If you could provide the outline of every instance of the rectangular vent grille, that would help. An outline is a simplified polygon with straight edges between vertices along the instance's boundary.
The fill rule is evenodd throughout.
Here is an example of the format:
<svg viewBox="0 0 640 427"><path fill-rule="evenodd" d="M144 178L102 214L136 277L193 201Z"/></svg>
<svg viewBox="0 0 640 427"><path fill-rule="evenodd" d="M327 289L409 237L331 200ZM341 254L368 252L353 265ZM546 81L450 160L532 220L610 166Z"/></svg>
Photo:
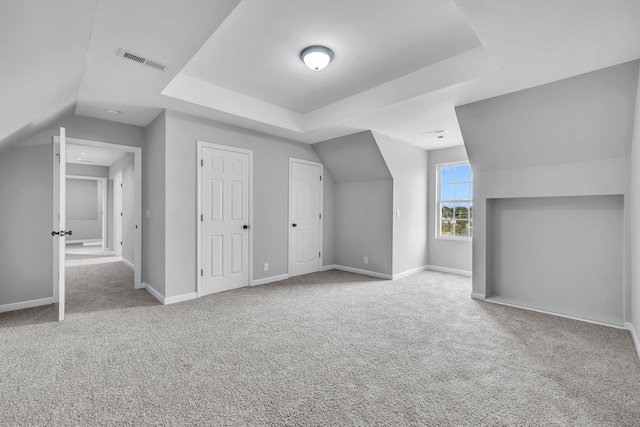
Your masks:
<svg viewBox="0 0 640 427"><path fill-rule="evenodd" d="M168 67L159 63L145 58L127 51L123 49L120 49L118 56L146 65L159 70L165 71Z"/></svg>
<svg viewBox="0 0 640 427"><path fill-rule="evenodd" d="M143 58L132 54L128 52L125 52L123 56L128 59L138 62L139 62L144 64L146 60Z"/></svg>

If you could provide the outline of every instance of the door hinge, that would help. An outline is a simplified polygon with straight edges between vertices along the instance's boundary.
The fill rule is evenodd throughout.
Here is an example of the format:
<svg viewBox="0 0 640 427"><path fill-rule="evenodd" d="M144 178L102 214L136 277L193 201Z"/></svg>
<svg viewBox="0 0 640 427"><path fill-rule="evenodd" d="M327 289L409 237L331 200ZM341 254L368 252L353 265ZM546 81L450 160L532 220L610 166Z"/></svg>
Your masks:
<svg viewBox="0 0 640 427"><path fill-rule="evenodd" d="M319 219L322 219L322 215L323 214L319 213Z"/></svg>
<svg viewBox="0 0 640 427"><path fill-rule="evenodd" d="M121 211L120 215L123 216L123 213Z"/></svg>
<svg viewBox="0 0 640 427"><path fill-rule="evenodd" d="M201 269L201 276L203 276L203 269Z"/></svg>
<svg viewBox="0 0 640 427"><path fill-rule="evenodd" d="M319 177L320 181L322 181L322 176Z"/></svg>
<svg viewBox="0 0 640 427"><path fill-rule="evenodd" d="M120 186L123 187L123 184L121 182Z"/></svg>
<svg viewBox="0 0 640 427"><path fill-rule="evenodd" d="M321 256L321 252L319 252L319 259Z"/></svg>
<svg viewBox="0 0 640 427"><path fill-rule="evenodd" d="M201 223L203 220L203 214L200 215L201 219Z"/></svg>
<svg viewBox="0 0 640 427"><path fill-rule="evenodd" d="M203 159L201 159L201 167L205 166L204 165Z"/></svg>
<svg viewBox="0 0 640 427"><path fill-rule="evenodd" d="M121 245L124 243L121 241L120 244Z"/></svg>

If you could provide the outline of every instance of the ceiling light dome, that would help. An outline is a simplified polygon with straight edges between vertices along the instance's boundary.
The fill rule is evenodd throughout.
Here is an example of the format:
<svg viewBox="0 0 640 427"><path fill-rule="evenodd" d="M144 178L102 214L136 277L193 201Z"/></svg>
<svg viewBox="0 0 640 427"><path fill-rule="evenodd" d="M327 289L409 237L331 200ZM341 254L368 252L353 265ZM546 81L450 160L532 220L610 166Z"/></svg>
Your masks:
<svg viewBox="0 0 640 427"><path fill-rule="evenodd" d="M307 67L313 70L321 70L325 68L330 62L333 58L334 54L329 48L322 46L309 46L301 51L300 57Z"/></svg>

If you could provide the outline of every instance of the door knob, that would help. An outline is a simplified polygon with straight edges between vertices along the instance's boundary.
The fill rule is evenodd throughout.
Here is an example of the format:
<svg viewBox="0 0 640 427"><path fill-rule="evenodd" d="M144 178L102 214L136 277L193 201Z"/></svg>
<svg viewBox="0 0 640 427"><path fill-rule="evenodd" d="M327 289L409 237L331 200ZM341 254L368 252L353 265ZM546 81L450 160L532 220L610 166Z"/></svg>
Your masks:
<svg viewBox="0 0 640 427"><path fill-rule="evenodd" d="M293 222L292 227L297 227L297 225L298 224L294 223Z"/></svg>
<svg viewBox="0 0 640 427"><path fill-rule="evenodd" d="M243 225L243 229L245 230L249 228L249 226L247 225Z"/></svg>

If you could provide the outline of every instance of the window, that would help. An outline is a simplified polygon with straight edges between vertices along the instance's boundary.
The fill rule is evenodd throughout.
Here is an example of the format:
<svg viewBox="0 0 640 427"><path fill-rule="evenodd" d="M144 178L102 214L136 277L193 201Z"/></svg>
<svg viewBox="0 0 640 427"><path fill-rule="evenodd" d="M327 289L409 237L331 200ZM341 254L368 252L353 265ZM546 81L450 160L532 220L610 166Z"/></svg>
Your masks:
<svg viewBox="0 0 640 427"><path fill-rule="evenodd" d="M470 165L466 162L462 163L437 164L438 196L438 228L437 237L451 239L471 239L472 235L473 207L473 192L472 171Z"/></svg>

